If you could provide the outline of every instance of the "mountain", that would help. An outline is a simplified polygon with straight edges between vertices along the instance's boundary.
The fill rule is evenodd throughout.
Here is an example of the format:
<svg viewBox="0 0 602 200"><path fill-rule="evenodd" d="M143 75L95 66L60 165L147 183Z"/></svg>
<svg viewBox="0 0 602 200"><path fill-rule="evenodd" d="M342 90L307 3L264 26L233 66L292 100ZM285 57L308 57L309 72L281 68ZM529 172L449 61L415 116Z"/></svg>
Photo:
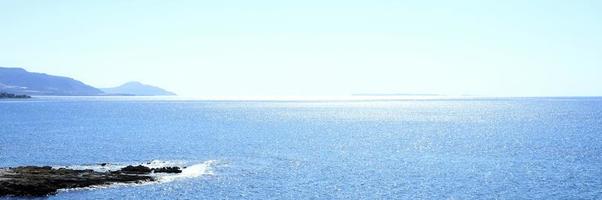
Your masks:
<svg viewBox="0 0 602 200"><path fill-rule="evenodd" d="M176 95L176 94L157 87L143 84L139 82L129 82L120 86L112 88L103 88L102 90L109 95L124 95L145 96L169 96Z"/></svg>
<svg viewBox="0 0 602 200"><path fill-rule="evenodd" d="M29 72L21 68L10 68L0 67L0 91L5 92L18 94L37 95L75 96L81 96L102 95L103 91L71 78L38 73Z"/></svg>

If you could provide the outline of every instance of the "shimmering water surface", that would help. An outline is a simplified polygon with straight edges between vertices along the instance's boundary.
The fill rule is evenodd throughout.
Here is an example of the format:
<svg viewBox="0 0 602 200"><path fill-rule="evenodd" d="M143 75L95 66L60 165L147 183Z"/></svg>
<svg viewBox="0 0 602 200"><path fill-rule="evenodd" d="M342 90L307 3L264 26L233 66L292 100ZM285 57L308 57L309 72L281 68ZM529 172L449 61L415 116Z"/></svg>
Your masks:
<svg viewBox="0 0 602 200"><path fill-rule="evenodd" d="M602 199L602 98L532 98L347 101L209 101L120 98L59 98L39 97L29 100L0 100L0 167L27 165L78 166L109 162L113 163L171 162L197 166L197 170L188 172L187 176L156 184L64 191L48 199L357 199Z"/></svg>

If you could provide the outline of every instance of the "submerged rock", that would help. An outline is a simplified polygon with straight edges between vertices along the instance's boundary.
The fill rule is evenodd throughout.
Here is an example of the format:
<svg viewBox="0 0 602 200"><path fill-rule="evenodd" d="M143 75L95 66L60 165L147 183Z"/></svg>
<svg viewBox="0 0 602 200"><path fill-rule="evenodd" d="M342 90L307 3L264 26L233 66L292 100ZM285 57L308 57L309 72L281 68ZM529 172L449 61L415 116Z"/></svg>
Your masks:
<svg viewBox="0 0 602 200"><path fill-rule="evenodd" d="M142 165L134 166L131 165L116 171L100 172L88 169L80 170L61 168L56 169L48 166L39 167L35 166L27 166L21 167L0 169L0 197L9 195L16 196L42 196L56 193L60 189L78 188L111 184L118 183L139 183L156 180L155 178L149 175L152 171L159 173L181 173L180 167L167 167L151 169Z"/></svg>

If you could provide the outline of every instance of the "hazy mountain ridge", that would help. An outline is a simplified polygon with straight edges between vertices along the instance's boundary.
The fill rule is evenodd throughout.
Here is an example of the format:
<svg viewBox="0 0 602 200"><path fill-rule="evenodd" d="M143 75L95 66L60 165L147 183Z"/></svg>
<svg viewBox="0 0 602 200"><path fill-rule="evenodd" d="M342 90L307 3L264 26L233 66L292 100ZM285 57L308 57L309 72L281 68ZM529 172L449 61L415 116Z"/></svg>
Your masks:
<svg viewBox="0 0 602 200"><path fill-rule="evenodd" d="M129 82L114 88L102 88L101 90L108 94L124 95L147 96L168 96L177 95L174 93L155 86L148 85L138 82L132 81L134 82Z"/></svg>
<svg viewBox="0 0 602 200"><path fill-rule="evenodd" d="M158 87L147 85L137 82L130 82L115 88L111 88L99 89L69 77L57 76L42 73L30 72L21 68L12 68L0 67L0 92L12 93L16 94L35 95L64 96L109 96L113 95L122 96L149 96L176 95L173 93L165 90Z"/></svg>
<svg viewBox="0 0 602 200"><path fill-rule="evenodd" d="M19 94L36 95L51 95L74 96L82 96L103 95L102 91L77 80L67 77L57 76L40 73L29 72L21 68L10 68L0 67L0 89L1 91Z"/></svg>

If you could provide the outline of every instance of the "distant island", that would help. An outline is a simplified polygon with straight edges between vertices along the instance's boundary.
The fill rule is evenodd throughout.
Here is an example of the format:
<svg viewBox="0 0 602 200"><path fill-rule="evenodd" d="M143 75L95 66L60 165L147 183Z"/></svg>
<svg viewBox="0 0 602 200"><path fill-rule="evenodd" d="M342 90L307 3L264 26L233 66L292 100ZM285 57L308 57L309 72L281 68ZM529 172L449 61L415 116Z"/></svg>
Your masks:
<svg viewBox="0 0 602 200"><path fill-rule="evenodd" d="M147 85L137 82L130 82L115 88L111 88L99 89L72 78L59 76L50 75L42 73L29 72L21 68L12 68L0 67L0 91L6 93L8 99L9 94L17 94L39 96L159 96L176 95L173 93L165 90L158 87Z"/></svg>
<svg viewBox="0 0 602 200"><path fill-rule="evenodd" d="M112 88L102 88L101 90L107 94L123 95L146 96L172 96L176 94L168 91L158 87L144 84L139 82L129 82L120 86Z"/></svg>
<svg viewBox="0 0 602 200"><path fill-rule="evenodd" d="M411 93L360 93L356 94L352 94L352 96L442 96L444 95L438 94L429 94Z"/></svg>
<svg viewBox="0 0 602 200"><path fill-rule="evenodd" d="M20 95L8 93L2 92L0 92L0 99L8 99L6 98L13 99L24 99L31 98L31 96L27 95Z"/></svg>

